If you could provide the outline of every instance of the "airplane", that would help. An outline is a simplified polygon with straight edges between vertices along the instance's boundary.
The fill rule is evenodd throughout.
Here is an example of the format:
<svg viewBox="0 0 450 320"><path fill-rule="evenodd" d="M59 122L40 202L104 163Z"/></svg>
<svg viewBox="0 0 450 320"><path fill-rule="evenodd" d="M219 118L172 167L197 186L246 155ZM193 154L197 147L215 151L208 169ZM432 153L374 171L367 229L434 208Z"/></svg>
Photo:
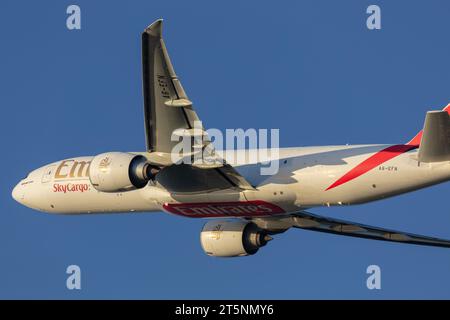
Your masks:
<svg viewBox="0 0 450 320"><path fill-rule="evenodd" d="M209 218L200 232L200 244L207 255L218 257L232 257L253 255L276 235L293 228L375 240L439 247L450 247L450 240L436 238L360 224L310 213L310 208L361 204L390 197L444 182L450 179L450 103L441 111L428 111L426 115L423 129L407 143L390 145L378 144L281 148L264 158L252 157L258 150L249 148L238 150L216 150L203 127L198 127L199 118L182 86L169 57L162 35L162 19L158 19L142 32L142 67L146 150L141 152L108 152L86 157L74 157L51 163L31 172L13 188L12 197L21 204L43 212L65 214L86 214L124 212L165 212L190 218ZM195 142L180 154L182 161L174 161L175 148L178 142L173 140L173 135ZM261 175L259 170L263 163L278 161L280 169L273 175ZM200 154L203 161L184 161Z"/></svg>

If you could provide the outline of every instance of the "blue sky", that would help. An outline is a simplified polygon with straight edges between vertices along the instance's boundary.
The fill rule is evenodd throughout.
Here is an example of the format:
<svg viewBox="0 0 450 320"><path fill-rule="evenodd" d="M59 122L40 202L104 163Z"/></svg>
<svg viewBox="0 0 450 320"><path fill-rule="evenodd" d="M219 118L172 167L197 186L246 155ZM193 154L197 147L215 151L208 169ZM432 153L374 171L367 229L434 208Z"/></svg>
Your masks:
<svg viewBox="0 0 450 320"><path fill-rule="evenodd" d="M0 86L2 167L0 225L0 298L168 298L292 299L309 298L450 298L450 250L402 245L295 230L279 236L254 256L236 259L214 259L203 254L199 242L199 233L204 221L171 216L163 213L123 215L61 216L40 213L19 205L9 196L12 188L29 170L60 159L115 150L132 151L145 149L141 87L140 32L159 17L165 18L164 37L176 70L200 117L207 128L280 128L280 146L405 142L421 128L426 110L443 108L450 100L450 51L448 15L450 8L448 1L356 1L169 1L108 1L1 1L0 6ZM423 234L450 238L449 183L383 201L352 207L315 209L315 213ZM82 8L82 30L68 31L65 23L67 6L76 3ZM66 290L66 266L78 264L82 271L82 291ZM366 9L371 3L381 6L382 30L371 31L366 28ZM371 264L380 265L382 274L382 290L366 289L366 267Z"/></svg>

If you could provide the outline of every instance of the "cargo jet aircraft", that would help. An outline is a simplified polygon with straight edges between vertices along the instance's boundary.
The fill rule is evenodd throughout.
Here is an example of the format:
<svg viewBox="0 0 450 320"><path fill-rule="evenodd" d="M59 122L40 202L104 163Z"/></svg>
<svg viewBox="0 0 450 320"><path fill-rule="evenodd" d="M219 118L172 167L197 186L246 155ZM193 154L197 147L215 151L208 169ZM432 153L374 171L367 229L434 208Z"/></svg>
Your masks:
<svg viewBox="0 0 450 320"><path fill-rule="evenodd" d="M404 144L386 145L352 145L288 148L281 148L264 159L251 160L256 150L215 150L212 142L206 138L194 143L187 158L204 151L209 160L199 162L173 161L173 151L177 141L172 140L173 135L197 141L198 136L208 136L203 129L193 128L199 119L175 72L162 37L162 20L157 20L143 31L142 38L142 61L146 152L109 152L87 157L75 157L52 163L31 172L14 187L12 197L23 205L45 212L65 214L79 214L162 211L186 217L203 218L222 218L208 220L200 234L200 243L207 255L225 257L253 255L275 235L293 227L308 230L362 238L429 246L450 247L450 241L370 226L316 215L305 210L315 207L359 204L401 194L450 180L449 104L443 111L431 111L426 114L424 128L410 141ZM268 161L279 161L279 171L275 174L263 177L258 169ZM243 155L240 162L235 160L235 153Z"/></svg>

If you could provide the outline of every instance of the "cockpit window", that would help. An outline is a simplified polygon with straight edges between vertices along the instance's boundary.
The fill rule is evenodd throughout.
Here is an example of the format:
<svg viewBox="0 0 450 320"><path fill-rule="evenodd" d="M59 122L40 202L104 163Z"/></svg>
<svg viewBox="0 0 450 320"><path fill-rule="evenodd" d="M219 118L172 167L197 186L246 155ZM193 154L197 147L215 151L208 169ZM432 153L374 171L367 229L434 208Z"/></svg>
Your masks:
<svg viewBox="0 0 450 320"><path fill-rule="evenodd" d="M46 168L41 181L42 183L46 183L52 180L52 173L55 167L56 166L52 165Z"/></svg>

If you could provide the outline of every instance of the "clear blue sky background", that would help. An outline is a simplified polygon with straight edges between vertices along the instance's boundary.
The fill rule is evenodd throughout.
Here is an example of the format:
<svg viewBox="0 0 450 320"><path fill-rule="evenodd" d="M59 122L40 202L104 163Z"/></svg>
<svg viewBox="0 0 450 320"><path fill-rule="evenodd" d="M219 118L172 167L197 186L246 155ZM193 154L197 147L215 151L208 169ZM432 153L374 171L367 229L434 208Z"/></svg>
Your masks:
<svg viewBox="0 0 450 320"><path fill-rule="evenodd" d="M40 213L19 205L10 196L11 189L29 170L60 159L115 150L144 150L144 138L141 81L140 32L160 16L165 19L164 36L175 67L204 124L210 128L281 128L281 146L405 142L421 128L426 110L443 108L450 100L450 26L448 20L450 5L448 1L247 1L149 1L107 1L0 1L0 78L1 136L0 298L289 298L450 298L450 250L394 244L295 230L279 236L255 256L235 259L219 259L206 256L199 245L199 232L204 221L171 216L163 213L126 215L60 216ZM391 199L354 207L317 209L312 212L413 232L450 238L449 183ZM82 268L82 291L70 291L65 288L66 266L76 264ZM82 31L66 30L66 7L73 3L80 5L82 12ZM366 27L366 7L377 3L382 9L382 31L369 31ZM382 269L382 289L371 291L366 288L366 266L377 263Z"/></svg>

